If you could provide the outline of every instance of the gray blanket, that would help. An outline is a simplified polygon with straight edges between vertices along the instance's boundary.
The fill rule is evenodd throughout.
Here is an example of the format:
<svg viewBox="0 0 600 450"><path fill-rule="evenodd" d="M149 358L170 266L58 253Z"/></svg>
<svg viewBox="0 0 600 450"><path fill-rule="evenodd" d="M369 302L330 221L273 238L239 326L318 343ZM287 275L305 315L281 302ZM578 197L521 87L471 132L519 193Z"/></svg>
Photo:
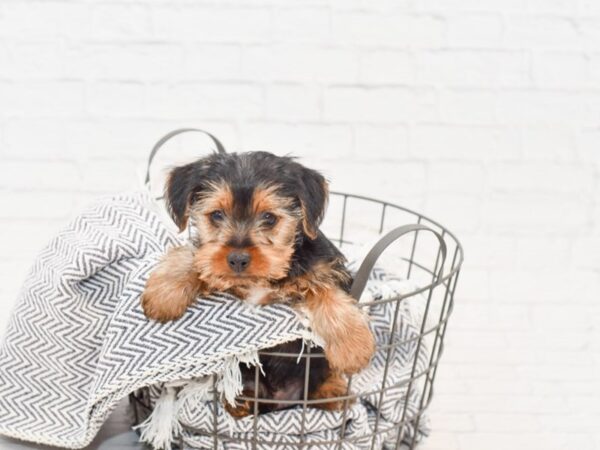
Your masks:
<svg viewBox="0 0 600 450"><path fill-rule="evenodd" d="M242 360L254 360L257 350L307 336L307 330L293 311L281 304L252 309L231 296L217 295L206 301L197 301L180 320L163 325L146 319L140 307L139 298L149 273L166 249L181 242L164 223L148 193L129 193L105 200L85 211L54 237L37 258L23 286L0 350L0 433L24 440L70 448L81 448L91 441L110 412L125 395L144 386L158 386L177 380L201 380L214 375L220 380L220 395L229 396L241 390L228 370ZM346 418L345 435L352 439L356 448L362 448L361 434L368 433L374 422L377 407L381 413L379 427L388 425L389 431L379 435L378 446L382 445L397 432L388 424L397 421L408 401L407 418L416 408L417 387L406 399L407 364L415 358L415 340L394 352L386 385L397 385L380 405L374 395L353 406ZM288 410L262 416L258 420L260 433L292 442L299 438L298 411ZM310 410L304 429L311 439L326 440L338 435L342 421L339 414ZM211 432L212 423L206 420L213 405L198 395L191 395L178 411L178 421ZM353 385L355 390L364 392L376 389L382 378L385 355L379 352L371 368L359 375ZM374 330L380 342L385 342L391 319L388 303L372 309ZM218 426L240 436L248 434L248 419L231 422L218 405ZM400 337L417 334L415 313L405 309L399 320ZM190 446L201 448L206 444L201 435L194 435L184 430L186 441ZM418 357L418 365L425 365L424 346ZM227 448L242 448L233 444Z"/></svg>

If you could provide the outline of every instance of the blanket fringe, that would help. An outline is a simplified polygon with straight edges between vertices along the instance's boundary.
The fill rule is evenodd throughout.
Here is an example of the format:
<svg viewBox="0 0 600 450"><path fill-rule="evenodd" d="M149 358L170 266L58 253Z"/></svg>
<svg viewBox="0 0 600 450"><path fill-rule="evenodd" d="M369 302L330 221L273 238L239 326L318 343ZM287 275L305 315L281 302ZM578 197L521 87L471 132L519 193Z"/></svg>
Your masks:
<svg viewBox="0 0 600 450"><path fill-rule="evenodd" d="M212 388L212 377L207 376L197 379L189 380L180 391L177 396L177 403L176 408L178 412L182 409L185 403L189 401L193 404L202 401L211 400Z"/></svg>
<svg viewBox="0 0 600 450"><path fill-rule="evenodd" d="M224 360L222 373L217 383L217 390L221 395L230 405L235 406L235 398L242 393L243 389L242 377L241 372L239 367L240 363L245 363L248 367L253 366L258 366L264 376L264 372L257 351L252 351L239 355L235 355Z"/></svg>
<svg viewBox="0 0 600 450"><path fill-rule="evenodd" d="M176 386L171 384L165 384L150 416L142 423L133 428L140 430L140 440L149 444L156 449L170 449L175 438L181 434L181 425L179 421L176 406Z"/></svg>
<svg viewBox="0 0 600 450"><path fill-rule="evenodd" d="M184 405L188 401L197 402L210 399L212 387L212 377L205 377L195 380L180 380L165 384L150 416L142 423L133 428L140 431L140 440L157 449L170 449L174 439L181 434L182 428L179 418ZM235 355L226 359L216 385L217 390L224 399L231 405L235 405L235 398L242 393L243 389L242 377L239 365L244 362L247 366L257 365L264 374L257 350L239 355Z"/></svg>

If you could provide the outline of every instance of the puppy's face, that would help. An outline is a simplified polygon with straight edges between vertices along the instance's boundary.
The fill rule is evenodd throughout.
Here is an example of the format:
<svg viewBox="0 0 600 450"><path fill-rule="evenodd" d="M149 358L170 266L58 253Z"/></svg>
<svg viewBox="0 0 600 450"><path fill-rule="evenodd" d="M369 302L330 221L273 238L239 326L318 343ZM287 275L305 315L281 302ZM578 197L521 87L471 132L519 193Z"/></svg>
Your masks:
<svg viewBox="0 0 600 450"><path fill-rule="evenodd" d="M280 157L264 152L239 154L217 154L173 170L169 179L166 196L172 216L181 229L185 228L189 219L197 231L198 238L195 265L202 279L208 283L222 289L240 285L253 284L260 280L276 280L286 277L296 247L303 239L315 239L324 211L327 198L327 187L324 178L316 172L302 166L289 157Z"/></svg>

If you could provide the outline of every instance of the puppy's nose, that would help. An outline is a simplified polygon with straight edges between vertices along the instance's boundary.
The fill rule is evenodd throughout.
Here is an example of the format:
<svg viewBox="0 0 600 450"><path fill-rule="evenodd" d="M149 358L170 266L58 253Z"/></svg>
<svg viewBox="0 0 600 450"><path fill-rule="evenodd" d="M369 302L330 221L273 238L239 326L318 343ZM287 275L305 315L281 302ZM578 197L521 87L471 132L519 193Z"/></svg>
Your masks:
<svg viewBox="0 0 600 450"><path fill-rule="evenodd" d="M250 257L249 253L240 251L232 251L227 257L227 262L231 269L237 273L243 272L248 266L250 262Z"/></svg>

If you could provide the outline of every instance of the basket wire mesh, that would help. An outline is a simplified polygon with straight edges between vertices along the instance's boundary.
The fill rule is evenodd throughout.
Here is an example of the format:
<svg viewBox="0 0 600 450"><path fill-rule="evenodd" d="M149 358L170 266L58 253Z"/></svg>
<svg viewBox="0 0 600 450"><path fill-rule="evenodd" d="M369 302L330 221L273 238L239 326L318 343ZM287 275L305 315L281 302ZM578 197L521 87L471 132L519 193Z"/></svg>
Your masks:
<svg viewBox="0 0 600 450"><path fill-rule="evenodd" d="M321 229L342 250L378 239L357 271L351 294L358 299L361 295L374 264L385 258L386 269L412 282L414 289L382 300L361 302L358 306L368 311L371 306L391 303L393 307L392 325L387 343L378 343L377 350L383 350L386 355L381 384L366 392L353 392L353 376L349 376L345 396L323 399L308 399L311 359L324 357L323 353L311 353L311 345L307 345L302 355L260 350L258 354L305 360L304 395L302 401L239 396L239 400L253 402L252 436L244 438L218 432L217 405L219 401L215 376L212 381L213 411L213 432L188 427L188 431L209 437L215 450L228 441L253 449L263 448L306 449L315 446L341 449L358 441L370 440L369 449L374 450L379 437L396 431L395 443L386 446L398 449L402 446L413 450L418 442L418 427L433 398L433 387L444 346L444 338L449 318L453 309L455 292L463 260L463 249L458 239L443 226L419 213L392 203L350 193L332 192L328 212ZM302 408L300 442L294 443L261 439L258 430L259 406L260 404L277 403ZM331 401L343 401L338 439L312 441L307 437L306 419L307 409ZM355 437L345 436L348 411L351 404L365 399L375 395L377 402L374 422L371 433ZM397 339L397 319L402 303L412 301L423 302L421 319L417 334L407 339ZM392 351L415 341L417 347L410 365L409 376L396 384L388 384L388 372ZM391 390L406 387L406 393L400 419L385 427L381 424L381 406ZM136 425L144 421L152 410L149 388L143 388L129 395ZM212 135L200 129L184 129L173 131L162 138L151 151L146 174L146 184L150 184L150 166L156 153L165 142L181 133L191 131L204 133L211 139L219 152L225 151L221 143ZM422 347L427 349L427 366L418 371L417 361ZM416 411L408 412L408 400L413 392L419 392ZM259 366L254 366L255 393L259 392ZM173 446L184 450L183 436ZM405 433L409 424L415 432Z"/></svg>
<svg viewBox="0 0 600 450"><path fill-rule="evenodd" d="M378 350L383 350L387 353L381 385L367 392L352 392L353 375L349 377L346 395L340 397L324 399L308 399L308 385L311 359L324 357L323 353L312 353L308 344L300 358L305 358L304 395L302 401L239 396L239 400L253 402L253 436L242 438L217 432L217 407L213 408L214 432L206 434L206 431L190 428L190 432L211 436L214 450L218 448L220 443L228 442L245 443L248 448L255 449L265 446L271 448L299 449L308 448L312 445L334 446L341 449L359 439L363 442L366 437L370 438L370 448L375 449L378 436L397 431L394 448L399 449L403 444L411 449L416 447L419 433L415 431L409 436L405 431L408 423L417 431L423 415L428 408L433 397L433 387L439 364L448 320L453 308L455 292L463 259L463 251L460 243L452 233L436 222L418 213L391 203L353 194L332 192L330 210L335 210L326 219L323 228L326 233L342 250L366 238L388 234L394 244L385 253L394 253L388 260L396 263L394 273L403 273L406 280L415 281L415 290L376 302L391 302L394 306L394 316L388 344L378 344ZM368 436L345 437L346 419L349 406L354 402L375 394L378 399L377 405L383 404L389 391L406 385L408 399L418 384L420 393L417 410L408 415L408 400L403 405L401 419L386 428L381 426L381 409L377 407L372 431ZM257 430L258 410L260 403L276 403L299 407L302 411L302 426L299 443L281 442L261 439ZM338 438L326 441L311 442L307 437L305 426L307 409L332 400L344 402ZM396 321L401 303L416 297L425 301L419 333L408 340L396 340ZM416 340L416 352L410 367L410 376L398 384L387 384L390 356L394 348L408 344L412 340ZM142 389L129 396L137 424L151 413L150 399L147 390ZM417 356L426 339L429 343L428 365L424 370L417 371ZM352 205L363 212L355 217L370 217L371 225L353 224L349 215ZM259 351L259 355L272 355L284 358L299 358L298 354ZM394 235L390 232L399 221L416 225L401 230ZM255 366L255 392L259 392L259 368ZM219 402L215 381L213 377L213 402ZM379 215L363 213L369 207L379 209ZM423 236L428 231L439 240L426 240ZM375 301L359 303L360 308L369 308ZM372 262L380 257L384 249L378 248ZM183 448L181 437L176 447ZM406 244L397 249L395 244ZM342 210L335 213L336 206ZM372 266L365 269L370 272Z"/></svg>

